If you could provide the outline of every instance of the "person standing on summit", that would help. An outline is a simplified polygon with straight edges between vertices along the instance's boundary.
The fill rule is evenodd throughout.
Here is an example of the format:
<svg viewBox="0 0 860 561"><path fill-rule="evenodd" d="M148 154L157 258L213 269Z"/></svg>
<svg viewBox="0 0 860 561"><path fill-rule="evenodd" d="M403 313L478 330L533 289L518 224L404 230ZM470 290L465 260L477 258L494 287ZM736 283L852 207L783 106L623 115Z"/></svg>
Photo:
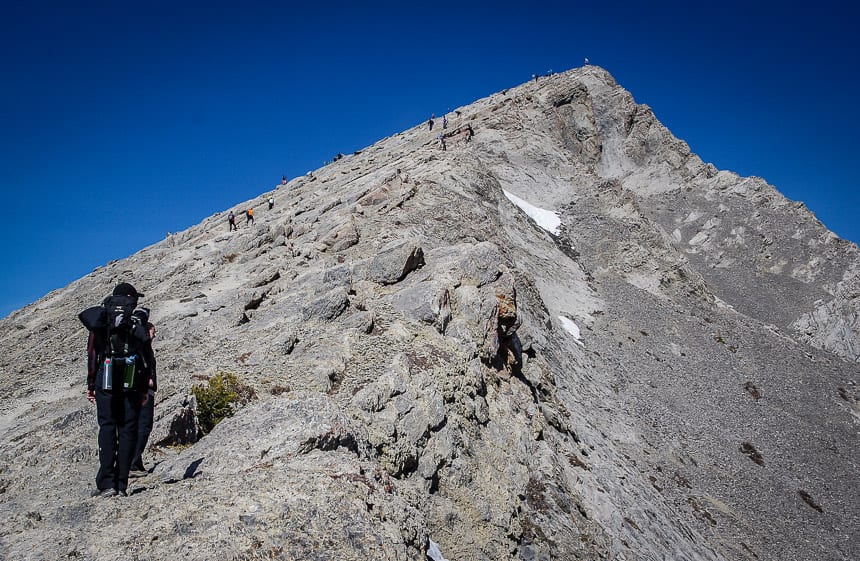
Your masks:
<svg viewBox="0 0 860 561"><path fill-rule="evenodd" d="M96 489L91 496L111 497L118 495L126 496L130 469L136 446L141 406L149 399L148 390L151 372L146 365L155 365L147 327L149 312L146 308L137 308L138 300L142 295L131 284L123 282L115 287L112 294L104 300L102 305L89 308L77 316L89 331L87 350L87 399L96 405L98 426L99 467L96 477Z"/></svg>

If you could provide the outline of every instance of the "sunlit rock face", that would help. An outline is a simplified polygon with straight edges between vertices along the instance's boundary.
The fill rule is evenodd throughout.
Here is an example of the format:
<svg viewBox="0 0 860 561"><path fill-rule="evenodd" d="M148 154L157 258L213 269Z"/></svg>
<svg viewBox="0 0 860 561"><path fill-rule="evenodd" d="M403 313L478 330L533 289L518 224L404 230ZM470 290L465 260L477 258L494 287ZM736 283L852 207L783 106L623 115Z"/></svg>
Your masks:
<svg viewBox="0 0 860 561"><path fill-rule="evenodd" d="M8 559L333 559L580 560L848 560L860 558L857 374L860 354L857 247L829 232L802 204L789 201L760 178L743 178L703 162L604 71L592 66L537 79L450 112L444 147L424 123L233 207L255 206L256 224L228 232L227 210L62 288L0 322L0 557ZM155 427L144 460L151 472L132 482L129 498L89 498L98 464L95 411L84 398L86 333L75 314L101 301L122 280L138 287L159 330L155 345L160 372ZM203 436L190 390L220 372L231 372L254 390L255 398Z"/></svg>

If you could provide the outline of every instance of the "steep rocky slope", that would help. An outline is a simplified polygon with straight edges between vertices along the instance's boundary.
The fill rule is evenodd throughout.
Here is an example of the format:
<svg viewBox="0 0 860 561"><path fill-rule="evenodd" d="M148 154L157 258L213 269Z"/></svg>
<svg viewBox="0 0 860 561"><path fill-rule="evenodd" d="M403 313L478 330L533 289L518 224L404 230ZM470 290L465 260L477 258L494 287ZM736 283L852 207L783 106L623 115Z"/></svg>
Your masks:
<svg viewBox="0 0 860 561"><path fill-rule="evenodd" d="M262 196L235 208L257 207L257 225L227 232L226 212L93 273L0 321L0 554L7 559L422 559L432 543L451 561L517 559L697 559L848 560L860 557L857 376L860 345L857 247L834 236L807 211L758 178L742 178L704 163L601 68L587 67L508 89L451 114L444 152L426 124L393 136L275 190L275 209L268 211ZM105 297L119 280L140 288L157 324L160 387L149 475L137 481L129 498L89 499L97 460L95 414L84 396L86 334L75 315ZM190 387L221 371L233 372L255 389L257 398L198 441Z"/></svg>

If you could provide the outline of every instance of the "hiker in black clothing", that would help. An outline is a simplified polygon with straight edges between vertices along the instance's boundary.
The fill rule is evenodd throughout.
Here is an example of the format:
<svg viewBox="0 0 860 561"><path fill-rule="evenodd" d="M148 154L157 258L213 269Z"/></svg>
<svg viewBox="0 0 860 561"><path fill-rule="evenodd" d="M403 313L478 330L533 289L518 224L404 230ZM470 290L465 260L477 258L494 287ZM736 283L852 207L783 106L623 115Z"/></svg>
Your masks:
<svg viewBox="0 0 860 561"><path fill-rule="evenodd" d="M431 132L434 124L434 120L432 119L436 116L435 115L434 113L428 121L428 130Z"/></svg>
<svg viewBox="0 0 860 561"><path fill-rule="evenodd" d="M148 351L143 353L145 370L144 375L148 376L149 380L147 393L148 397L141 407L138 423L138 428L135 452L130 469L130 477L145 475L146 469L142 460L142 454L146 446L153 427L154 418L155 393L157 389L157 377L155 357L151 345L156 333L155 326L147 321L147 328L150 340L144 344L149 347ZM151 357L151 362L148 362L147 357Z"/></svg>
<svg viewBox="0 0 860 561"><path fill-rule="evenodd" d="M92 496L127 495L128 477L137 441L138 421L141 407L149 398L148 392L150 371L146 365L152 365L153 373L155 361L146 327L149 312L144 308L137 308L138 298L143 296L129 283L120 283L113 289L113 295L105 299L102 305L84 310L78 317L89 331L88 353L87 399L97 406L99 458L100 466L96 476L97 489Z"/></svg>
<svg viewBox="0 0 860 561"><path fill-rule="evenodd" d="M474 131L470 123L467 126L467 132L466 141L469 142L472 138L474 135Z"/></svg>
<svg viewBox="0 0 860 561"><path fill-rule="evenodd" d="M229 232L230 231L237 230L238 228L235 222L235 216L233 212L231 211L228 215Z"/></svg>

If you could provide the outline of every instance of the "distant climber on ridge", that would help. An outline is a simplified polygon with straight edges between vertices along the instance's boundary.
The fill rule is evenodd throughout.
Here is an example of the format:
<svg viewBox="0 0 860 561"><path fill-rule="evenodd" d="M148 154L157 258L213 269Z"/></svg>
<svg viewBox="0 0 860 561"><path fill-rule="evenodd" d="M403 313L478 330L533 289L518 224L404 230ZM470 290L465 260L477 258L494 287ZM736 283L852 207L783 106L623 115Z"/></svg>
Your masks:
<svg viewBox="0 0 860 561"><path fill-rule="evenodd" d="M274 197L270 195L268 198L267 203L268 201L268 209L271 211L274 205Z"/></svg>
<svg viewBox="0 0 860 561"><path fill-rule="evenodd" d="M255 222L254 218L253 207L249 207L247 211L246 212L246 224L249 225L254 224Z"/></svg>
<svg viewBox="0 0 860 561"><path fill-rule="evenodd" d="M428 121L428 130L431 132L434 124L434 120L435 114L432 114L430 119Z"/></svg>
<svg viewBox="0 0 860 561"><path fill-rule="evenodd" d="M228 219L229 231L237 230L238 228L235 222L235 216L234 214L231 210L228 215Z"/></svg>

